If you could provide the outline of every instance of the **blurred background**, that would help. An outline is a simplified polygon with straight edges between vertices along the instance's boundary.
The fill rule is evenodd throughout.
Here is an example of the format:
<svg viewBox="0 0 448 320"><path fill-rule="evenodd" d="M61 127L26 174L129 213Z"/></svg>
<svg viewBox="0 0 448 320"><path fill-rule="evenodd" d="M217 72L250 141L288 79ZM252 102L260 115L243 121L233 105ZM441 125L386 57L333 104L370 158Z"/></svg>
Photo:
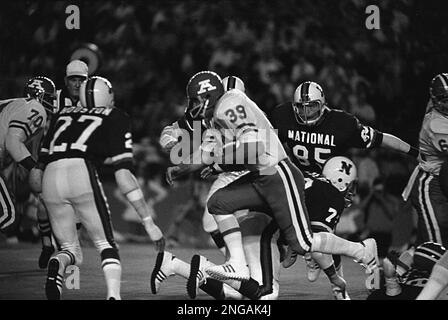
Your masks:
<svg viewBox="0 0 448 320"><path fill-rule="evenodd" d="M317 0L171 1L9 1L3 1L0 13L0 99L21 96L24 83L29 76L44 75L53 79L58 88L62 88L66 65L76 50L88 48L92 51L89 63L93 74L105 76L114 85L116 104L132 117L138 173L157 221L170 236L173 245L202 245L206 243L200 223L204 195L207 191L207 182L199 183L186 179L170 190L164 180L164 172L169 163L168 157L160 151L157 142L162 128L182 115L185 105L185 84L192 74L205 69L214 70L223 77L233 74L244 80L250 97L266 111L282 102L291 100L294 89L305 79L321 83L330 106L352 112L363 122L381 131L393 134L416 146L421 122L428 99L428 83L434 75L448 70L448 12L443 1L392 0L376 1L350 0ZM341 219L339 233L356 239L374 233L388 245L403 246L412 239L413 223L411 209L404 206L399 197L415 164L408 156L381 150L366 152L354 151L352 155L359 168L360 183L357 203ZM111 203L113 219L119 241L146 241L137 217L117 192L108 168L101 173ZM364 24L369 15L364 11L368 5L377 5L380 10L380 30L368 30ZM80 29L66 29L67 5L77 5L80 10ZM34 241L32 227L21 226L21 230L29 230L26 237L19 233L18 241Z"/></svg>

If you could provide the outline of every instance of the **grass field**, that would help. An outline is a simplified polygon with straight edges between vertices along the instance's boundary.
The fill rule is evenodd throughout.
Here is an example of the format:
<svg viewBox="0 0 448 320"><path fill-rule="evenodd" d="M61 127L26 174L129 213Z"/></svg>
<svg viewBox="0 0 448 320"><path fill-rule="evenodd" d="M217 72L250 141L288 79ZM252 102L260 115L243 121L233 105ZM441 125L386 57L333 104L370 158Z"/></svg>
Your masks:
<svg viewBox="0 0 448 320"><path fill-rule="evenodd" d="M47 271L38 269L37 262L40 251L40 244L23 244L9 245L1 244L0 249L0 299L23 300L45 300L44 286ZM153 245L133 244L120 244L120 254L123 268L122 281L122 300L182 300L189 299L186 290L186 280L178 276L170 277L162 287L157 295L151 294L149 286L149 280L155 261L156 253ZM281 270L280 281L280 300L333 300L329 284L323 272L317 282L311 283L306 279L306 272L305 263L300 259L290 268ZM99 256L94 248L88 247L83 249L84 262L80 270L80 290L64 290L62 298L66 300L103 300L106 296L106 287L100 264ZM353 300L364 300L369 292L364 286L366 277L363 270L359 265L348 259L343 260L345 278L348 284L349 294ZM218 263L222 262L222 258L217 250L211 249L176 248L170 249L177 257L189 262L192 255L198 253L207 257L212 261ZM202 292L198 295L197 300L212 300L207 294Z"/></svg>

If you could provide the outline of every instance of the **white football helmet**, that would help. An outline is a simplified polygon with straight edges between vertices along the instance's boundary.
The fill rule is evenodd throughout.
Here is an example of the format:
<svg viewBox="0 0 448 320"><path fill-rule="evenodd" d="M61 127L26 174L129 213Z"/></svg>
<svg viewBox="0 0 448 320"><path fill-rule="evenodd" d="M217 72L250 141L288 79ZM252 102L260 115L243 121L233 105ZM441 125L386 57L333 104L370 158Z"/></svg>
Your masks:
<svg viewBox="0 0 448 320"><path fill-rule="evenodd" d="M89 109L96 107L112 107L114 104L114 95L111 83L105 78L97 76L94 76L83 81L80 87L80 101L82 106Z"/></svg>
<svg viewBox="0 0 448 320"><path fill-rule="evenodd" d="M331 182L333 186L343 193L346 201L346 206L350 206L353 200L352 199L356 191L357 169L353 161L346 157L342 156L337 156L331 158L326 161L323 168L322 175Z"/></svg>
<svg viewBox="0 0 448 320"><path fill-rule="evenodd" d="M245 92L245 85L243 81L239 78L235 76L226 76L222 81L225 91L228 91L232 89L237 89L243 92Z"/></svg>
<svg viewBox="0 0 448 320"><path fill-rule="evenodd" d="M294 93L293 100L293 109L295 113L297 121L302 124L311 125L315 124L322 117L325 105L326 105L325 97L322 89L320 85L314 82L306 81L299 85L296 89Z"/></svg>

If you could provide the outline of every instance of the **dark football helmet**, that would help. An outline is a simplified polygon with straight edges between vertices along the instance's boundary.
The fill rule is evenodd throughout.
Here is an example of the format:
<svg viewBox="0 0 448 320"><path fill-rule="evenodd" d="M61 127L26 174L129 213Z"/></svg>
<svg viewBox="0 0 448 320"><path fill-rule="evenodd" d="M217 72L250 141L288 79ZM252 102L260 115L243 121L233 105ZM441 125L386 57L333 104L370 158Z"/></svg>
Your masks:
<svg viewBox="0 0 448 320"><path fill-rule="evenodd" d="M325 97L323 90L319 84L310 81L306 81L299 85L296 89L293 96L293 109L295 113L296 119L299 123L309 125L313 125L317 123L322 116L324 111L324 108L326 104Z"/></svg>
<svg viewBox="0 0 448 320"><path fill-rule="evenodd" d="M438 111L448 116L448 73L440 73L434 77L431 81L430 86L430 97L434 108Z"/></svg>
<svg viewBox="0 0 448 320"><path fill-rule="evenodd" d="M418 270L423 271L430 273L432 269L435 264L441 257L446 251L445 247L437 243L433 242L426 242L416 247L413 257L413 268Z"/></svg>
<svg viewBox="0 0 448 320"><path fill-rule="evenodd" d="M188 104L186 111L187 116L193 120L201 120L205 118L205 113L213 114L214 107L219 98L224 94L224 89L221 78L219 75L211 71L201 71L192 76L188 82L186 89Z"/></svg>
<svg viewBox="0 0 448 320"><path fill-rule="evenodd" d="M29 98L33 98L40 102L47 111L51 113L55 113L58 111L56 104L53 102L56 98L56 91L54 82L50 79L46 77L42 76L37 76L29 79L26 84L24 90L24 95Z"/></svg>

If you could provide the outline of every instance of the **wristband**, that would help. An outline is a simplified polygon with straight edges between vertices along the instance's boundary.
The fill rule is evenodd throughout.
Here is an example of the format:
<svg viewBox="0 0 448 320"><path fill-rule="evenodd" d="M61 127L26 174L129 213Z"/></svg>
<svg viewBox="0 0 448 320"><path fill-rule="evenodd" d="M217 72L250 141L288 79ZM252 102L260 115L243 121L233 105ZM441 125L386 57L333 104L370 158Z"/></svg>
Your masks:
<svg viewBox="0 0 448 320"><path fill-rule="evenodd" d="M415 158L417 158L419 154L419 150L418 149L411 146L410 147L410 148L408 152L406 153Z"/></svg>
<svg viewBox="0 0 448 320"><path fill-rule="evenodd" d="M144 197L142 192L141 189L137 188L139 189L134 189L134 190L129 192L126 194L126 198L131 202L140 200Z"/></svg>
<svg viewBox="0 0 448 320"><path fill-rule="evenodd" d="M37 166L37 162L30 156L28 156L18 163L21 165L29 171L35 167Z"/></svg>
<svg viewBox="0 0 448 320"><path fill-rule="evenodd" d="M151 216L148 216L144 218L143 217L142 221L145 222L153 219L152 218Z"/></svg>

